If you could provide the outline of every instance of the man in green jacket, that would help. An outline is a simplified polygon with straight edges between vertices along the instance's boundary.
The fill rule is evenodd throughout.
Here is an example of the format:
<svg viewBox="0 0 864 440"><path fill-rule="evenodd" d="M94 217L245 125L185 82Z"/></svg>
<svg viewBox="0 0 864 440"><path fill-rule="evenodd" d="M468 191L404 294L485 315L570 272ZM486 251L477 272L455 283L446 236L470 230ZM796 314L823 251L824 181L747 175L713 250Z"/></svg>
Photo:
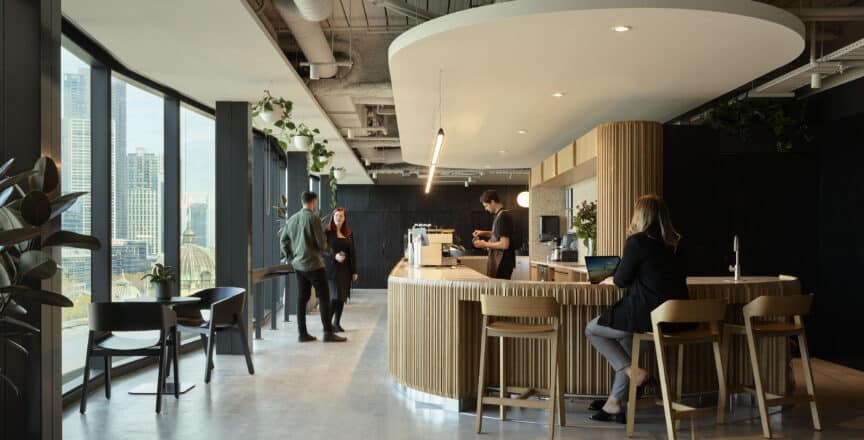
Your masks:
<svg viewBox="0 0 864 440"><path fill-rule="evenodd" d="M282 257L294 267L299 287L299 291L297 307L298 337L299 342L308 342L317 339L308 333L306 325L306 306L311 296L311 289L314 285L318 297L320 316L324 331L323 342L343 342L348 339L334 334L331 322L329 293L322 253L329 252L325 236L319 216L314 213L317 207L317 194L307 191L300 196L303 208L288 219L281 231L280 240Z"/></svg>

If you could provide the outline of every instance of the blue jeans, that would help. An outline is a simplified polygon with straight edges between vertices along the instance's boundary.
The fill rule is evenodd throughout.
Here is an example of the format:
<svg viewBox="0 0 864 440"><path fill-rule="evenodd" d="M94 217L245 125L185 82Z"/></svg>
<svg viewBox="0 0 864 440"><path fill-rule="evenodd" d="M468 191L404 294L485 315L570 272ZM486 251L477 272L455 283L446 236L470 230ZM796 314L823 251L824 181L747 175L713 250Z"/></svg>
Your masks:
<svg viewBox="0 0 864 440"><path fill-rule="evenodd" d="M632 344L633 334L628 332L597 324L599 318L594 318L585 328L586 337L599 353L605 357L615 371L615 377L610 395L622 401L627 401L629 387L629 378L624 370L631 365Z"/></svg>

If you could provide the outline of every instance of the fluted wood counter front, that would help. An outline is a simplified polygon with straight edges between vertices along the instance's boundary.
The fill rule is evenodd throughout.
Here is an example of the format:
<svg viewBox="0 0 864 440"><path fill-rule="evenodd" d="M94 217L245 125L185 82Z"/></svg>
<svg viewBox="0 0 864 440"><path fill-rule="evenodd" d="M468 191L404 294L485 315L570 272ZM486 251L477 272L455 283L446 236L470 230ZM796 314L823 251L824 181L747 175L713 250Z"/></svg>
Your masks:
<svg viewBox="0 0 864 440"><path fill-rule="evenodd" d="M464 266L452 268L413 268L402 262L394 268L388 280L388 341L389 371L396 381L413 389L447 398L463 400L476 396L481 322L479 295L555 296L560 304L565 351L565 393L589 397L606 395L611 387L613 370L585 339L584 328L589 321L613 304L622 296L623 290L611 285L593 285L585 283L568 283L494 280ZM741 306L760 295L787 295L801 293L797 279L781 279L777 277L745 277L736 283L727 278L687 278L691 299L722 298L730 303L727 319L740 319ZM507 383L512 386L529 387L547 387L546 346L532 341L507 341ZM688 347L685 356L685 393L702 393L717 391L710 347ZM762 366L768 373L766 380L768 390L774 392L786 391L791 385L790 357L788 341L765 341L762 350ZM752 383L752 376L745 356L746 348L744 342L736 339L732 344L728 374L734 383ZM492 357L487 374L490 384L497 383L497 344L490 340ZM653 355L643 356L649 369L653 369Z"/></svg>

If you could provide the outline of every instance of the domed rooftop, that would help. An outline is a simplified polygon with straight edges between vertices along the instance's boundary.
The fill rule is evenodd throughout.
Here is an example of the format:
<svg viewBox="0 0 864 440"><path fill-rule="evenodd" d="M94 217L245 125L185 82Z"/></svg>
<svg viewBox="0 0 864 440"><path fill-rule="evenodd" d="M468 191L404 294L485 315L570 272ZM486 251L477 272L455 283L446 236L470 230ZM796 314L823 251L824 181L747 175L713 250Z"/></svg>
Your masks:
<svg viewBox="0 0 864 440"><path fill-rule="evenodd" d="M210 250L196 244L196 234L189 224L187 225L182 236L180 252L180 273L181 289L186 290L190 289L195 290L207 288L215 286L215 260Z"/></svg>
<svg viewBox="0 0 864 440"><path fill-rule="evenodd" d="M113 283L112 290L112 297L116 299L122 299L137 298L141 296L140 290L131 283L126 277L124 271L118 280Z"/></svg>

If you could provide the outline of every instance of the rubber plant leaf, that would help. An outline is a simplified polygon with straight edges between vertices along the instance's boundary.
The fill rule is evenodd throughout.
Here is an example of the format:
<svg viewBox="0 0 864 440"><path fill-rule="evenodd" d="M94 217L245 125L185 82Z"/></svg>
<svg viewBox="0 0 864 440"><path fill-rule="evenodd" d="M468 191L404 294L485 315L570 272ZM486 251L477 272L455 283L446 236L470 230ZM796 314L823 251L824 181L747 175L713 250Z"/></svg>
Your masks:
<svg viewBox="0 0 864 440"><path fill-rule="evenodd" d="M24 226L26 227L8 230L0 230L0 246L8 246L31 240L40 237L41 233L40 228L32 226Z"/></svg>
<svg viewBox="0 0 864 440"><path fill-rule="evenodd" d="M101 244L99 240L93 236L80 234L69 231L60 230L52 234L42 242L42 246L45 247L59 246L66 247L92 250L93 251L101 249Z"/></svg>
<svg viewBox="0 0 864 440"><path fill-rule="evenodd" d="M51 201L51 212L50 219L54 219L63 213L75 204L78 198L87 194L87 192L77 192L66 194Z"/></svg>
<svg viewBox="0 0 864 440"><path fill-rule="evenodd" d="M7 338L3 338L3 339L8 345L17 350L21 352L26 356L28 356L29 352L24 346L17 342L11 339Z"/></svg>
<svg viewBox="0 0 864 440"><path fill-rule="evenodd" d="M30 191L41 191L48 194L52 194L59 189L60 179L59 172L55 163L51 158L43 156L39 158L33 168L37 173L29 178Z"/></svg>
<svg viewBox="0 0 864 440"><path fill-rule="evenodd" d="M49 254L38 250L33 250L22 253L19 259L19 266L22 277L38 280L42 280L50 278L56 273L58 268L56 263Z"/></svg>
<svg viewBox="0 0 864 440"><path fill-rule="evenodd" d="M5 323L10 326L19 328L27 331L31 333L40 333L39 329L25 322L9 316L0 316L0 323Z"/></svg>
<svg viewBox="0 0 864 440"><path fill-rule="evenodd" d="M57 293L39 289L36 289L21 285L16 285L1 289L5 292L9 293L15 298L25 298L43 305L63 307L71 307L74 305L70 299L62 295Z"/></svg>
<svg viewBox="0 0 864 440"><path fill-rule="evenodd" d="M5 162L1 167L0 165L0 177L1 177L5 176L8 171L11 167L15 160L14 158L11 158Z"/></svg>
<svg viewBox="0 0 864 440"><path fill-rule="evenodd" d="M2 373L2 370L0 370L0 379L4 382L15 392L16 396L20 396L20 392L18 388L12 381L12 380Z"/></svg>
<svg viewBox="0 0 864 440"><path fill-rule="evenodd" d="M52 218L52 205L50 200L46 194L37 190L28 193L24 198L20 207L20 212L23 219L29 224L35 226L42 226Z"/></svg>

